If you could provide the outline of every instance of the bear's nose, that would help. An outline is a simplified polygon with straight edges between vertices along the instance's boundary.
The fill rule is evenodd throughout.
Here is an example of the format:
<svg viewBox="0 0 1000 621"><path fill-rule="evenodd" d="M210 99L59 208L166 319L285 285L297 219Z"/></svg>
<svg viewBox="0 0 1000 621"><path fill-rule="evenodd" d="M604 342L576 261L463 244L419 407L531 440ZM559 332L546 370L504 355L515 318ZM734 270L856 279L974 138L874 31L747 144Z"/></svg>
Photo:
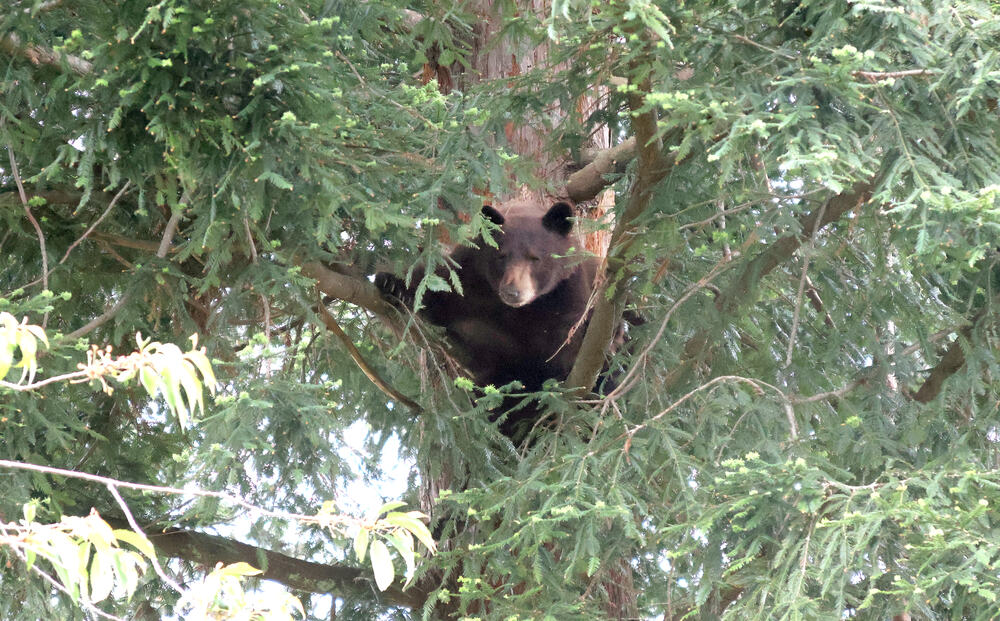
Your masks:
<svg viewBox="0 0 1000 621"><path fill-rule="evenodd" d="M509 305L515 306L519 304L521 299L521 291L516 286L510 285L500 287L499 296L503 302Z"/></svg>

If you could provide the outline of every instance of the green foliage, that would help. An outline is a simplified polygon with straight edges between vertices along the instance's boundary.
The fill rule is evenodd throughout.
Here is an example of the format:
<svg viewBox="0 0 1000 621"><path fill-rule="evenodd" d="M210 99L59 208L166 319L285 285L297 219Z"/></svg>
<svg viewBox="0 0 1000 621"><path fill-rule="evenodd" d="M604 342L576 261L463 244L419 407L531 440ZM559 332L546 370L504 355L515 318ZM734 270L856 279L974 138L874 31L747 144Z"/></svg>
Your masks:
<svg viewBox="0 0 1000 621"><path fill-rule="evenodd" d="M480 3L230 0L12 1L0 15L0 449L2 459L96 473L121 480L215 490L276 511L267 516L209 495L189 499L127 493L128 505L142 523L212 533L353 573L360 581L300 581L304 617L326 618L331 594L341 599L337 618L605 619L621 589L636 595L632 616L701 619L884 619L907 612L915 619L997 618L997 560L1000 238L1000 20L996 1L852 2L841 0L555 1L539 16L513 0ZM525 446L513 446L490 421L518 386L476 388L452 365L437 329L364 303L376 270L411 278L415 264L446 267L448 247L483 234L482 194L560 185L511 141L511 130L528 124L543 132L552 159L583 157L591 135L606 128L617 144L655 115L653 148L675 164L655 187L641 187L648 169L635 162L608 173L619 223L639 187L649 201L616 253L628 277L613 284L636 316L594 396L581 400L558 383L535 395L547 412ZM91 482L14 469L0 478L0 514L11 516L36 497L43 524L121 509ZM0 571L0 618L82 618L73 603L33 577ZM233 580L266 568L255 552L212 573L189 555L170 561L171 574L239 600L256 589ZM91 340L129 352L136 333L147 335L135 360L92 349L90 366L129 381L107 394L86 383L56 383L37 392L14 388L76 373ZM189 606L160 581L135 569L132 600L104 598L101 610L130 618L143 602L163 617ZM327 330L308 266L318 264L352 285L349 292L320 298L347 338ZM494 80L476 80L484 59L522 60L534 59ZM416 285L420 294L461 284L439 271ZM807 215L837 209L837 196L855 199L820 227L807 227ZM373 385L372 375L419 404L419 415ZM370 515L353 529L332 518L348 508ZM419 507L433 517L430 530L417 517L384 502ZM201 356L168 345L201 334ZM202 388L217 385L215 404L202 410ZM314 516L306 527L284 514ZM93 596L93 580L74 587ZM345 340L370 367L362 370Z"/></svg>

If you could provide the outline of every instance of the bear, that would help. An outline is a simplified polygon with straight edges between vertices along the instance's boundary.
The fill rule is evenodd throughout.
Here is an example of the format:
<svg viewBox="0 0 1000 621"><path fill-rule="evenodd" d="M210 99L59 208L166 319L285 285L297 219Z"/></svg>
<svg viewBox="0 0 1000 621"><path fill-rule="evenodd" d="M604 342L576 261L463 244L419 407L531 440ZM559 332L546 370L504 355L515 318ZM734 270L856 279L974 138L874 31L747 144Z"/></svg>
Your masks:
<svg viewBox="0 0 1000 621"><path fill-rule="evenodd" d="M456 266L462 292L425 291L420 315L432 324L443 327L476 384L500 386L519 380L527 391L538 391L548 379L564 380L570 372L585 333L589 311L589 302L599 261L593 256L581 258L578 254L583 242L574 232L572 207L564 202L556 202L543 215L529 205L515 205L504 215L488 204L482 207L482 215L498 227L493 236L496 248L479 238L474 246L459 246L450 255ZM419 267L413 272L411 288L395 275L383 272L376 274L375 283L382 295L412 308L415 290L425 273ZM537 417L538 413L528 406L511 413L500 428L510 438L519 422ZM446 269L439 274L447 280Z"/></svg>

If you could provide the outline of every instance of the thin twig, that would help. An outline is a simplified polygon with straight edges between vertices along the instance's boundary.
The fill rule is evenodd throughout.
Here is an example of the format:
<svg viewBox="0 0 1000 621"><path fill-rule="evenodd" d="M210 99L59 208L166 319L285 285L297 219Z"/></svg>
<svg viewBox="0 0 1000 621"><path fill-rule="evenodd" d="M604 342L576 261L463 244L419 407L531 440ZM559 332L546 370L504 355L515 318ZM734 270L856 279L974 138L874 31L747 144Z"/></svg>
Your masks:
<svg viewBox="0 0 1000 621"><path fill-rule="evenodd" d="M740 376L730 376L719 376L697 387L681 397L669 406L645 422L634 427L624 434L627 438L626 447L627 451L635 434L674 410L696 394L723 382L734 382L750 384L760 394L764 393L763 387L769 388L781 397L786 406L786 411L789 415L791 426L790 434L793 440L797 438L797 427L794 420L794 413L791 408L791 402L785 393L775 386L757 379L753 379Z"/></svg>
<svg viewBox="0 0 1000 621"><path fill-rule="evenodd" d="M805 290L806 282L808 278L808 269L810 261L810 252L805 252L803 258L803 263L802 272L799 284L793 316L793 323L790 331L785 363L784 367L788 368L791 364L797 330L799 325L803 297ZM815 239L827 205L825 201L821 206L811 234L809 247L811 251L815 246Z"/></svg>
<svg viewBox="0 0 1000 621"><path fill-rule="evenodd" d="M123 512L132 530L148 541L148 537L138 524L124 500L118 491L116 485L110 483L105 486L109 492L114 498ZM166 574L155 555L150 557L154 570L161 580L177 592L183 594L184 590L179 584Z"/></svg>
<svg viewBox="0 0 1000 621"><path fill-rule="evenodd" d="M731 263L721 260L704 276L696 282L690 285L684 293L677 299L664 316L656 333L639 355L635 359L634 363L615 389L603 398L606 403L617 399L630 390L636 382L638 370L642 366L652 350L664 335L668 322L676 310L696 293L703 289L724 271Z"/></svg>
<svg viewBox="0 0 1000 621"><path fill-rule="evenodd" d="M9 159L11 167L11 171L18 189L21 202L29 220L34 228L38 238L40 248L42 263L42 277L43 289L48 290L48 264L45 239L44 234L39 224L32 214L16 161L12 144L8 142L7 146ZM42 325L43 329L47 324L48 312L46 312L43 318Z"/></svg>
<svg viewBox="0 0 1000 621"><path fill-rule="evenodd" d="M88 237L110 212L128 189L130 185L130 180L127 180L123 186L110 202L105 210L83 234L83 235L72 243L66 251L59 263L60 265L65 262L73 249Z"/></svg>
<svg viewBox="0 0 1000 621"><path fill-rule="evenodd" d="M121 488L164 494L192 497L209 497L229 502L266 517L315 524L328 524L331 520L331 516L325 515L321 517L314 515L309 515L270 510L253 504L229 493L193 488L182 488L128 482L92 474L29 463L6 460L0 460L0 468L6 468L31 471L94 482L106 486L110 485ZM336 517L346 523L353 522L354 518Z"/></svg>
<svg viewBox="0 0 1000 621"><path fill-rule="evenodd" d="M23 384L11 383L0 379L0 387L10 390L21 392L32 391L52 383L70 381L86 377L88 371L82 370L44 379L37 382L33 382L28 384Z"/></svg>
<svg viewBox="0 0 1000 621"><path fill-rule="evenodd" d="M790 60L799 60L796 56L790 54L782 51L759 43L752 40L745 36L736 34L731 36L737 40L747 44L764 50L783 57Z"/></svg>
<svg viewBox="0 0 1000 621"><path fill-rule="evenodd" d="M327 328L343 343L352 359L371 382L384 393L392 399L408 407L415 413L420 413L422 410L421 406L392 387L369 365L355 345L323 303L321 297L317 304L320 316Z"/></svg>

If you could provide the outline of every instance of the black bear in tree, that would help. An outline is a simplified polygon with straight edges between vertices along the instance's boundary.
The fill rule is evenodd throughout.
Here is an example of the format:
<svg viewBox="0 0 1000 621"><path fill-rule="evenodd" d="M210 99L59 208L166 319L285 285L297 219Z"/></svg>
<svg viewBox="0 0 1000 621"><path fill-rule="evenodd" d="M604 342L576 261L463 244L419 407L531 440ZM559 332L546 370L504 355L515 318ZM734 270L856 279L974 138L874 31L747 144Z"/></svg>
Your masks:
<svg viewBox="0 0 1000 621"><path fill-rule="evenodd" d="M582 240L574 233L571 206L560 201L542 215L528 205L515 205L503 213L488 205L483 207L482 214L500 228L494 235L496 248L479 239L476 247L461 246L452 252L463 293L426 291L422 298L421 317L443 328L462 354L463 361L477 384L500 386L518 380L529 391L539 390L546 379L565 379L570 372L586 328L586 322L581 320L586 313L597 267L597 258L574 256L582 247ZM425 274L418 267L412 277L413 286L409 287L397 276L383 272L376 275L375 284L385 295L412 306L416 286ZM515 417L520 421L527 416L526 412ZM509 420L505 430L514 422Z"/></svg>

